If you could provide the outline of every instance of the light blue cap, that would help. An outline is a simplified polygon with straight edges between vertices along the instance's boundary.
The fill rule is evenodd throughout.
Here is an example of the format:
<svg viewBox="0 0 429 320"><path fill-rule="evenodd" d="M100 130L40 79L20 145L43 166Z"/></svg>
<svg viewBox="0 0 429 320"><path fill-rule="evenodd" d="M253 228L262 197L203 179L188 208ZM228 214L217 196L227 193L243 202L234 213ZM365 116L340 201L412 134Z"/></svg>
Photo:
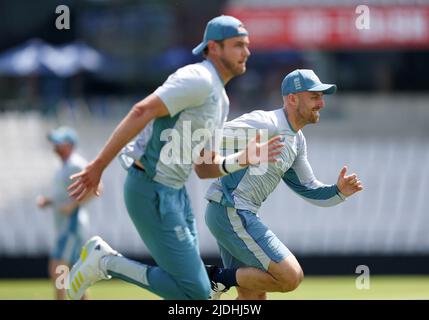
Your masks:
<svg viewBox="0 0 429 320"><path fill-rule="evenodd" d="M78 138L76 132L72 128L63 126L49 132L48 136L48 140L54 144L54 145L68 143L75 145L78 141Z"/></svg>
<svg viewBox="0 0 429 320"><path fill-rule="evenodd" d="M206 27L204 35L203 40L200 44L193 49L192 54L197 55L201 53L207 45L209 40L222 40L238 36L247 36L248 34L241 21L231 16L221 15L209 21Z"/></svg>
<svg viewBox="0 0 429 320"><path fill-rule="evenodd" d="M318 92L322 92L325 94L332 94L336 92L337 88L336 84L326 84L322 83L313 70L307 69L297 69L288 74L282 81L281 88L282 96L287 96L288 94L302 92L307 91Z"/></svg>

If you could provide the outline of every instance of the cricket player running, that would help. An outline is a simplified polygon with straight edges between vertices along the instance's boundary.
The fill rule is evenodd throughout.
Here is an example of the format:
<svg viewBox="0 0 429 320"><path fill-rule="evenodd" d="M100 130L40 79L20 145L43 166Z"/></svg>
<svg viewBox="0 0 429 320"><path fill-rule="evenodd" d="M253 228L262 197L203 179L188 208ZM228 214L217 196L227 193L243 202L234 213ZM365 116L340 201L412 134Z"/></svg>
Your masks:
<svg viewBox="0 0 429 320"><path fill-rule="evenodd" d="M261 220L257 213L261 205L282 180L297 194L314 205L325 207L333 206L343 202L346 198L364 189L356 174L346 175L347 166L341 168L336 185L326 185L317 180L307 159L307 151L306 140L301 130L305 125L319 122L319 111L325 106L323 94L332 94L337 90L334 84L323 84L312 70L301 70L291 71L284 79L281 86L284 107L273 111L254 111L224 124L224 134L227 139L240 139L243 135L243 130L265 128L269 129L269 136L280 135L284 138L285 144L278 162L267 164L268 168L265 174L260 175L252 174L252 167L247 167L232 174L218 179L211 185L206 195L208 201L205 217L207 226L217 241L225 269L212 266L210 270L210 278L217 284L214 299L218 299L222 293L232 286L237 286L238 299L266 299L266 292L287 292L296 289L303 278L303 272L296 258L289 250Z"/></svg>
<svg viewBox="0 0 429 320"><path fill-rule="evenodd" d="M75 264L70 273L68 293L72 299L79 299L87 287L102 279L118 278L142 287L166 299L209 299L211 292L211 285L204 265L199 254L196 225L187 193L184 185L194 165L197 175L201 178L212 178L236 171L252 163L263 161L274 161L283 145L278 135L264 143L257 139L251 140L245 152L239 152L226 158L220 156L214 147L203 148L213 139L209 135L200 140L189 139L199 134L198 130L205 129L212 135L216 128L222 128L228 114L229 102L224 86L229 80L245 72L247 59L250 54L248 33L240 21L230 16L220 16L213 19L207 24L202 43L192 50L194 55L204 52L204 62L188 65L179 69L166 80L164 84L147 97L136 104L118 126L98 156L81 172L71 177L76 181L69 188L70 196L80 199L89 193L97 193L97 188L103 171L121 150L141 131L131 150L125 148L123 152L134 160L129 169L124 188L124 197L129 216L158 266L150 266L129 260L118 253L99 237L93 237L82 248L80 260ZM186 127L191 130L189 137L184 138ZM174 158L183 154L188 160ZM259 154L267 154L266 159L260 159ZM192 150L192 155L185 151Z"/></svg>
<svg viewBox="0 0 429 320"><path fill-rule="evenodd" d="M55 243L49 259L49 274L55 287L56 300L62 300L66 299L66 293L65 288L57 286L57 277L63 272L59 272L58 266L65 266L70 267L78 260L80 250L84 242L84 237L88 224L88 216L86 210L82 209L82 204L90 199L93 195L89 194L84 201L76 202L68 196L67 188L70 184L70 175L81 171L88 162L75 151L78 138L76 132L72 128L66 127L60 127L48 133L48 139L53 145L54 151L60 159L62 163L61 168L56 171L53 183L53 188L50 196L43 195L38 197L37 204L39 208L45 208L52 207L54 211L55 233Z"/></svg>

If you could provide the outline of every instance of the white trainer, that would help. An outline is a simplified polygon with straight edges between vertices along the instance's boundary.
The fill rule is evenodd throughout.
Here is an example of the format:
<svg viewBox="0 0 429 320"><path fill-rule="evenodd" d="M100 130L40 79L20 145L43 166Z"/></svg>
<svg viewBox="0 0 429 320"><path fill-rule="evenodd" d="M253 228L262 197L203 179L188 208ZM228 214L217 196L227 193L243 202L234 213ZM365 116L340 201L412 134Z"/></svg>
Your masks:
<svg viewBox="0 0 429 320"><path fill-rule="evenodd" d="M222 283L211 281L211 292L209 300L220 300L222 294L228 291L229 289L226 288Z"/></svg>
<svg viewBox="0 0 429 320"><path fill-rule="evenodd" d="M218 272L220 268L215 265L205 265L206 271L208 275L210 281L211 287L211 291L210 295L209 300L220 300L222 294L228 291L229 289L223 284L219 282L216 282L214 279L215 274L218 273Z"/></svg>
<svg viewBox="0 0 429 320"><path fill-rule="evenodd" d="M118 252L114 250L99 236L94 236L86 242L82 248L79 260L74 264L67 278L67 293L70 299L75 300L79 300L84 294L87 288L88 288L98 281L112 278L108 274L101 270L100 263L101 258L107 255L118 255Z"/></svg>

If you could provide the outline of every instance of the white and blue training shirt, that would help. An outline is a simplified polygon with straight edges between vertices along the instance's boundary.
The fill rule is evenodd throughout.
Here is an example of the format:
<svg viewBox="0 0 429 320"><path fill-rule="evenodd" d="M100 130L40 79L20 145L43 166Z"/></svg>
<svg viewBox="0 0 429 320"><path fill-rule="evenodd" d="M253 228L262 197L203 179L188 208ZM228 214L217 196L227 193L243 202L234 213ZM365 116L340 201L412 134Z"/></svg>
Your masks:
<svg viewBox="0 0 429 320"><path fill-rule="evenodd" d="M240 143L241 147L246 145L249 135L243 135L243 130L256 129L267 129L269 138L280 134L284 139L285 146L279 156L279 162L266 164L266 172L261 175L252 174L252 170L248 167L233 173L217 179L210 187L206 194L206 199L218 202L227 206L256 213L261 205L274 190L282 179L293 191L306 200L315 205L326 207L335 205L344 201L346 197L340 193L336 185L326 185L317 180L307 158L306 140L301 130L295 132L289 123L284 108L271 111L263 111L259 110L248 113L226 123L223 130L224 136L223 153L237 152L239 149L229 150L236 147L240 139L246 139L245 143Z"/></svg>
<svg viewBox="0 0 429 320"><path fill-rule="evenodd" d="M159 183L178 189L184 186L192 170L193 160L212 140L211 136L201 136L199 129L205 129L213 136L216 130L221 130L229 112L229 100L225 91L224 84L212 63L206 60L199 63L188 65L179 69L174 73L154 92L164 103L169 111L170 115L152 120L138 136L121 151L120 158L122 164L128 166L135 160L140 160L149 176Z"/></svg>

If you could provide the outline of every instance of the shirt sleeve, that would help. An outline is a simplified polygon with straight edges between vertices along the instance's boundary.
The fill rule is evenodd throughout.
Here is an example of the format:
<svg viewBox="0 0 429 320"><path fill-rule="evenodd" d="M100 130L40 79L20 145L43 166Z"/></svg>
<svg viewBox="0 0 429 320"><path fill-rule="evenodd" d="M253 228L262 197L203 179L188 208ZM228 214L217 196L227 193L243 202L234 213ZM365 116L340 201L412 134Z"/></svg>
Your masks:
<svg viewBox="0 0 429 320"><path fill-rule="evenodd" d="M346 197L340 192L335 184L331 185L327 185L317 180L309 163L307 157L307 150L305 138L302 135L302 142L297 156L291 168L285 172L282 178L285 183L297 194L307 201L315 205L323 207L328 207L336 205L346 200Z"/></svg>
<svg viewBox="0 0 429 320"><path fill-rule="evenodd" d="M204 70L189 66L180 69L168 77L164 84L156 89L154 93L156 95L164 102L169 112L171 117L173 117L180 112L188 108L196 107L202 105L209 97L212 91L211 77L209 72Z"/></svg>

